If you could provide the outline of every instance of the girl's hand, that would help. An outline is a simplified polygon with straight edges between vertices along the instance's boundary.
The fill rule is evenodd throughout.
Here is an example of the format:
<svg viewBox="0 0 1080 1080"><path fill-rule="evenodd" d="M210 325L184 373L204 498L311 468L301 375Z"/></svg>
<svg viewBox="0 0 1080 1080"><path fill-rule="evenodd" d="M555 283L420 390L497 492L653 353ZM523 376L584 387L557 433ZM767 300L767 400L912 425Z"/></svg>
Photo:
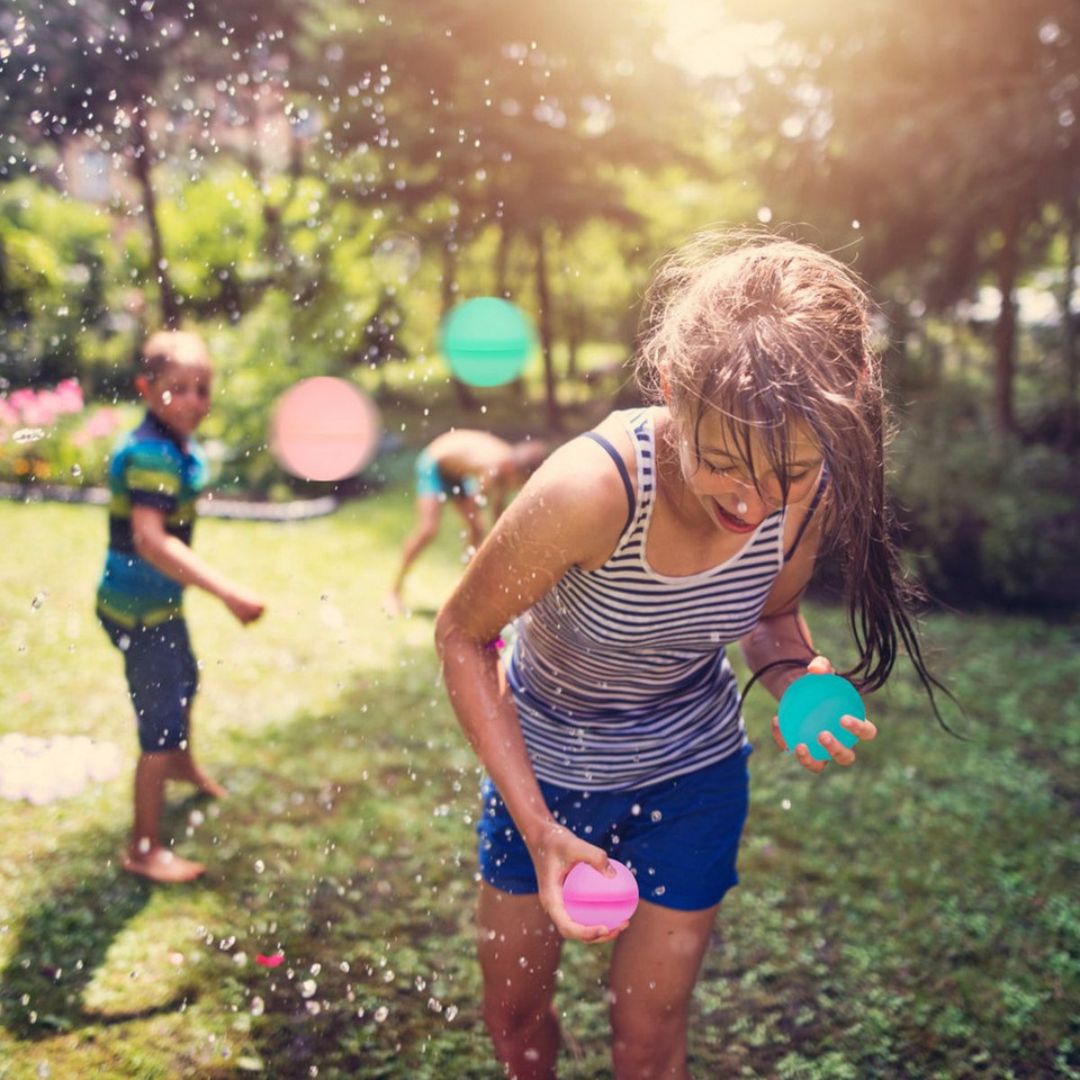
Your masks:
<svg viewBox="0 0 1080 1080"><path fill-rule="evenodd" d="M826 750L835 764L844 767L854 764L856 757L853 749L845 747L831 733L825 732L819 736L819 741ZM861 741L868 741L874 739L877 733L876 725L867 720L860 720L852 716L843 716L840 721L841 726L852 733ZM811 757L807 744L803 743L795 748L795 757L803 767L814 773L821 773L829 762L818 761ZM808 674L830 674L835 672L831 663L825 656L816 656L807 667ZM788 747L780 733L778 716L774 715L772 722L772 736L781 751L787 751Z"/></svg>
<svg viewBox="0 0 1080 1080"><path fill-rule="evenodd" d="M565 938L597 943L612 940L628 926L628 920L616 927L587 926L574 922L567 913L563 899L563 883L574 865L583 861L607 876L612 876L614 871L609 872L609 858L603 850L578 838L567 828L552 822L528 845L538 880L540 901L559 933Z"/></svg>

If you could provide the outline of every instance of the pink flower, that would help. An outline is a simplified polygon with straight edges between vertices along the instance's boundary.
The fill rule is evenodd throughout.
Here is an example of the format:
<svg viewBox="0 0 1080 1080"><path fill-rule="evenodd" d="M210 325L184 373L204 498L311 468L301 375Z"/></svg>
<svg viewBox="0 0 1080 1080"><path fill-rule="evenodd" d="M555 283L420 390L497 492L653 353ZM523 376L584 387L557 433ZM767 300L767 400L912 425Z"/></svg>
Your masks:
<svg viewBox="0 0 1080 1080"><path fill-rule="evenodd" d="M36 393L33 389L27 388L21 388L14 391L9 395L8 400L11 406L22 416L25 409L33 409L36 403Z"/></svg>
<svg viewBox="0 0 1080 1080"><path fill-rule="evenodd" d="M121 422L120 410L110 406L101 406L80 429L74 437L76 444L81 445L92 439L100 438L110 435Z"/></svg>
<svg viewBox="0 0 1080 1080"><path fill-rule="evenodd" d="M43 389L39 391L26 387L17 389L5 398L0 396L0 424L50 427L59 415L81 412L86 405L78 379L70 378L60 382L55 389Z"/></svg>
<svg viewBox="0 0 1080 1080"><path fill-rule="evenodd" d="M22 415L24 422L30 425L47 427L52 425L55 421L58 411L56 396L53 391L43 389L37 393L33 400L28 402L23 406Z"/></svg>
<svg viewBox="0 0 1080 1080"><path fill-rule="evenodd" d="M21 423L26 426L39 427L48 427L55 421L55 411L48 399L36 395L31 391L29 397L25 396L19 400L18 407Z"/></svg>
<svg viewBox="0 0 1080 1080"><path fill-rule="evenodd" d="M284 954L280 952L271 955L257 954L255 960L259 965L270 968L277 968L284 960Z"/></svg>
<svg viewBox="0 0 1080 1080"><path fill-rule="evenodd" d="M68 378L57 384L54 393L54 398L59 413L79 413L85 406L85 400L78 380L74 378Z"/></svg>

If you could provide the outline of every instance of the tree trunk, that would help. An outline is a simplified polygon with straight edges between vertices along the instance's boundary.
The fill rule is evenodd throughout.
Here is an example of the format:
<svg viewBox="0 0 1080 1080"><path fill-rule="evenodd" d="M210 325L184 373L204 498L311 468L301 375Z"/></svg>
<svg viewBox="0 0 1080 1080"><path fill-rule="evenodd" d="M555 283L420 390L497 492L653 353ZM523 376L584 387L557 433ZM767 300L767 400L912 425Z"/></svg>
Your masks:
<svg viewBox="0 0 1080 1080"><path fill-rule="evenodd" d="M446 320L457 299L456 264L457 246L452 233L446 237L442 247L442 270L440 287L441 305L441 322L444 326ZM476 399L467 385L451 375L450 380L454 388L459 404L470 411L475 411L477 407Z"/></svg>
<svg viewBox="0 0 1080 1080"><path fill-rule="evenodd" d="M500 225L500 233L495 262L495 290L493 295L501 299L511 300L511 292L509 285L509 258L514 235L504 220ZM509 384L511 393L524 405L527 398L526 384L524 376L520 375Z"/></svg>
<svg viewBox="0 0 1080 1080"><path fill-rule="evenodd" d="M508 285L508 270L510 250L513 236L504 222L500 227L500 237L496 253L495 270L495 296L504 299L510 299L510 291Z"/></svg>
<svg viewBox="0 0 1080 1080"><path fill-rule="evenodd" d="M556 382L553 358L553 346L551 324L551 298L547 270L543 225L537 227L534 236L536 252L536 285L539 313L539 333L544 365L546 412L547 423L549 430L556 431L560 429L561 423L556 394Z"/></svg>
<svg viewBox="0 0 1080 1080"><path fill-rule="evenodd" d="M1078 205L1080 191L1074 180L1066 194L1064 218L1066 237L1065 279L1061 304L1063 325L1063 358L1066 375L1066 392L1062 436L1062 442L1065 450L1071 452L1077 447L1078 418L1077 414L1078 360L1076 342L1076 325L1072 305L1072 297L1077 264L1077 236L1080 231L1080 209Z"/></svg>
<svg viewBox="0 0 1080 1080"><path fill-rule="evenodd" d="M141 104L133 108L132 127L133 170L141 191L143 206L150 238L152 269L157 276L163 325L168 329L177 329L180 324L180 305L172 285L165 256L158 218L156 198L151 176L152 165L150 144L147 135L148 121Z"/></svg>
<svg viewBox="0 0 1080 1080"><path fill-rule="evenodd" d="M1006 224L1002 248L997 261L998 287L1001 294L1001 307L994 334L995 353L994 400L994 421L997 432L1002 435L1012 434L1015 428L1013 409L1013 383L1015 371L1015 361L1017 317L1015 291L1020 265L1019 241L1020 231L1018 215L1013 215Z"/></svg>

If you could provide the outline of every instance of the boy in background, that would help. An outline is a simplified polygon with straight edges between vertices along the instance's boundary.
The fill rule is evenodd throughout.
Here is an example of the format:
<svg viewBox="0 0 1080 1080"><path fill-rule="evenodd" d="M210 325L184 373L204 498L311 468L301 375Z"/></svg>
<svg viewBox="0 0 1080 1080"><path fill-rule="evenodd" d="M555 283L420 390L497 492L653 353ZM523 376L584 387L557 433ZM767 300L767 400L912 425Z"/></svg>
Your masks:
<svg viewBox="0 0 1080 1080"><path fill-rule="evenodd" d="M212 363L204 343L195 333L157 332L145 342L135 386L148 407L145 418L117 449L110 464L109 548L97 595L97 614L112 643L122 652L131 699L136 712L141 752L136 768L134 790L134 829L121 865L127 871L161 883L189 882L204 872L204 865L178 856L162 844L159 832L166 780L183 780L214 798L227 794L194 760L191 747L191 707L198 683L198 671L181 608L182 589L192 584L218 597L243 625L261 617L264 603L201 560L190 547L197 495L206 484L206 460L193 437L211 405Z"/></svg>
<svg viewBox="0 0 1080 1080"><path fill-rule="evenodd" d="M384 604L384 610L393 615L403 613L402 587L408 571L419 555L436 538L444 504L450 500L464 521L470 554L478 549L486 533L481 512L485 505L490 506L492 526L505 508L511 490L521 486L547 455L550 447L542 440L526 440L511 444L484 430L454 429L439 436L420 452L415 463L416 493L416 524L404 543L400 568Z"/></svg>

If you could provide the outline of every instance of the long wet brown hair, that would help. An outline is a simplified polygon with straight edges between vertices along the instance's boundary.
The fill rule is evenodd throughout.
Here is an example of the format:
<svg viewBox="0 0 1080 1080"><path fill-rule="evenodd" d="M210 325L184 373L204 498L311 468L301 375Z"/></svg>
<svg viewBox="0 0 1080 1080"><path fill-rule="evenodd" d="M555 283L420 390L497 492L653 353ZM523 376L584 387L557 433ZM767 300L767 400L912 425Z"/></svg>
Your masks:
<svg viewBox="0 0 1080 1080"><path fill-rule="evenodd" d="M879 358L872 344L871 307L865 289L853 271L831 255L800 242L757 233L702 234L662 262L648 295L637 365L638 382L650 401L669 402L675 428L692 446L700 462L699 426L707 412L715 410L725 422L727 442L753 477L751 438L756 434L787 502L790 485L793 426L801 422L814 434L825 460L829 484L821 507L824 550L835 551L841 561L848 620L860 659L845 675L863 691L875 691L885 683L903 645L940 720L934 689L949 693L927 669L917 635L914 612L924 596L905 575L894 541L894 526L885 491L885 449L889 433Z"/></svg>

